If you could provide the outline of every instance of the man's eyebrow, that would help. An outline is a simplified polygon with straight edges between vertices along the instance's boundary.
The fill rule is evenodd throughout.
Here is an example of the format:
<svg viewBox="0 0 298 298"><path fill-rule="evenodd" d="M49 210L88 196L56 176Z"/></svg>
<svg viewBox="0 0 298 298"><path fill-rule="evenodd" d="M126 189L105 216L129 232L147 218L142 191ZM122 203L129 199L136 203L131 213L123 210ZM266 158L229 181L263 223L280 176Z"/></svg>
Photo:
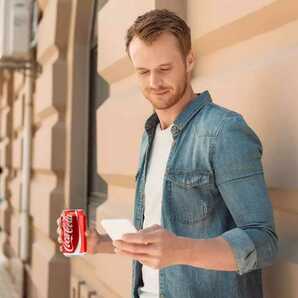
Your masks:
<svg viewBox="0 0 298 298"><path fill-rule="evenodd" d="M166 63L164 63L159 65L158 67L165 66L170 66L173 64L170 62ZM146 70L146 68L142 67L138 67L135 69L140 70Z"/></svg>

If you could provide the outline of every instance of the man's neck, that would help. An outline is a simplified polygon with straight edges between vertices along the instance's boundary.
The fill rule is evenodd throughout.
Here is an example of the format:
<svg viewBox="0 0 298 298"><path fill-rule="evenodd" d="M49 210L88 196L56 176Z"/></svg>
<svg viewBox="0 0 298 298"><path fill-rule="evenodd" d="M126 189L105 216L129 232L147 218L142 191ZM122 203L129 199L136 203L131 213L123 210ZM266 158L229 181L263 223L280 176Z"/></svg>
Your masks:
<svg viewBox="0 0 298 298"><path fill-rule="evenodd" d="M159 119L161 128L162 130L167 128L168 127L174 122L177 117L191 101L195 98L196 94L193 91L191 85L190 87L186 89L186 91L183 96L175 105L168 109L164 110L160 110L156 109L155 111Z"/></svg>

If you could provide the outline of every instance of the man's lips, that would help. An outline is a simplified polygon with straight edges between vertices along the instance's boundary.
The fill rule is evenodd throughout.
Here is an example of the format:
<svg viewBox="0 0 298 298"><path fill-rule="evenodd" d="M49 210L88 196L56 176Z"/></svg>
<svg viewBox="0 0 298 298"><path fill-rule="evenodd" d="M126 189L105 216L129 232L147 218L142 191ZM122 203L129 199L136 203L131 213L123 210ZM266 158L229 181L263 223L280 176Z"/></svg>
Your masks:
<svg viewBox="0 0 298 298"><path fill-rule="evenodd" d="M154 92L155 95L161 95L166 93L167 92L169 91L167 90L157 93L158 92Z"/></svg>

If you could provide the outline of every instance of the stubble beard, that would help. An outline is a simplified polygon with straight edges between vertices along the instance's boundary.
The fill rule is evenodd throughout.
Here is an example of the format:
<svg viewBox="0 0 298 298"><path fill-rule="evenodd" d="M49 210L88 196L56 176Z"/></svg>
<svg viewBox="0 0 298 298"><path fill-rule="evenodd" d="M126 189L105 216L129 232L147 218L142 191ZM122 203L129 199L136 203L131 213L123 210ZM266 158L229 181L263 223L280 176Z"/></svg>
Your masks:
<svg viewBox="0 0 298 298"><path fill-rule="evenodd" d="M168 92L162 95L156 96L158 95L149 96L151 95L146 96L146 98L150 101L152 105L154 110L165 110L170 108L179 102L180 100L184 95L186 91L187 87L187 77L185 74L184 81L184 85L183 83L182 89L178 88L176 93L172 94L170 94L171 90L169 87Z"/></svg>

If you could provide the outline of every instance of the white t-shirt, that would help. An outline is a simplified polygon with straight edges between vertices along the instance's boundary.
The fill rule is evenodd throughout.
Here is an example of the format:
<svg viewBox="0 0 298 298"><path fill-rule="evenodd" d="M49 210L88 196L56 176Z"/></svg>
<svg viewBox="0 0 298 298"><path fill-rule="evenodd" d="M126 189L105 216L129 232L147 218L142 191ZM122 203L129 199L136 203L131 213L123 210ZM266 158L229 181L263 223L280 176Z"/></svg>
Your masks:
<svg viewBox="0 0 298 298"><path fill-rule="evenodd" d="M148 166L148 170L146 178L145 189L145 207L143 228L145 228L155 224L161 224L161 207L164 175L173 139L172 137L171 130L172 125L162 131L158 123L156 130ZM154 298L159 297L159 271L143 264L142 269L142 275L144 283L144 286L138 289L140 298Z"/></svg>

